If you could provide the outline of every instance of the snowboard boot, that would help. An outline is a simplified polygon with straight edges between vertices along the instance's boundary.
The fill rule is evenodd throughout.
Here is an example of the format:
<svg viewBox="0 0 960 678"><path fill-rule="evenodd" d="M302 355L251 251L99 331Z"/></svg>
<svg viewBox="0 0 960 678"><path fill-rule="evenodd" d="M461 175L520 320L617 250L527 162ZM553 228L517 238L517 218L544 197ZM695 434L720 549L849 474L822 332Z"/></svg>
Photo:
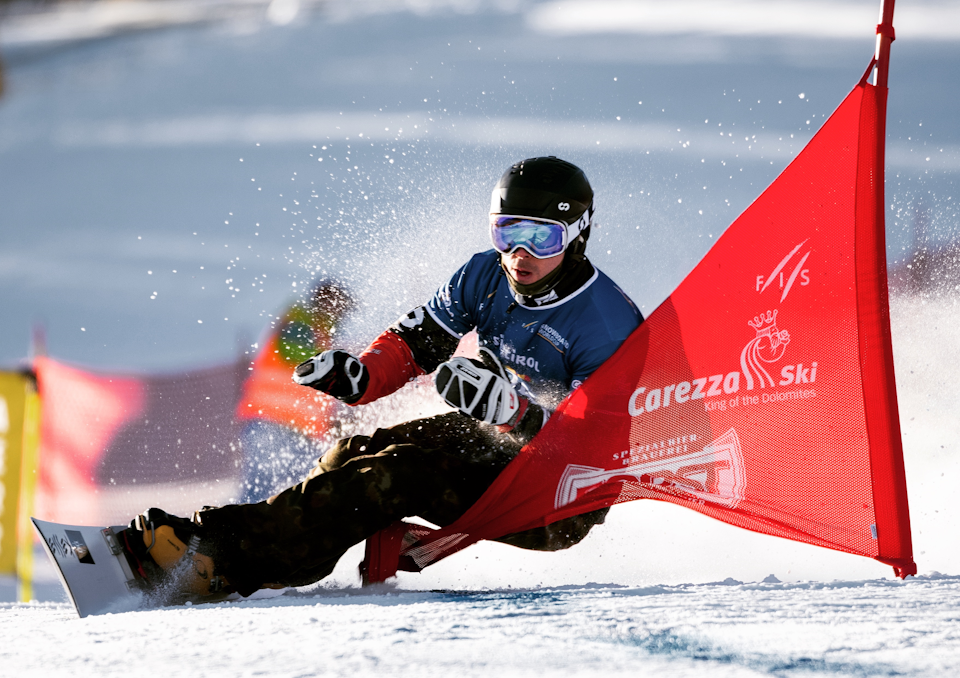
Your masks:
<svg viewBox="0 0 960 678"><path fill-rule="evenodd" d="M203 539L201 526L189 520L168 514L160 509L151 508L132 520L128 528L121 531L117 536L142 591L150 598L162 605L179 604L189 601L211 600L222 597L232 592L227 581L216 573L212 548L208 540Z"/></svg>

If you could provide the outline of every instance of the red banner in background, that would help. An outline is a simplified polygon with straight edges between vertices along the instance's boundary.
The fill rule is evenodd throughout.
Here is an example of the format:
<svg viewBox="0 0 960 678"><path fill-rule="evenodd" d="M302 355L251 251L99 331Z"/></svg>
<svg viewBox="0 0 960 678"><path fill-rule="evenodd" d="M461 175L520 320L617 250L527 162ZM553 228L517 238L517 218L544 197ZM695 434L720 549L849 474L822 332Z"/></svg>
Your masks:
<svg viewBox="0 0 960 678"><path fill-rule="evenodd" d="M34 363L43 406L41 425L40 462L36 489L35 510L37 515L49 520L62 520L79 524L98 524L92 519L100 517L95 502L91 501L97 490L96 471L111 441L122 427L141 414L145 399L144 385L141 380L116 376L97 375L45 358L38 358Z"/></svg>
<svg viewBox="0 0 960 678"><path fill-rule="evenodd" d="M124 523L149 506L161 506L174 513L189 515L201 505L260 499L297 480L304 464L313 464L317 455L311 447L299 445L300 434L322 439L330 430L331 400L291 382L293 366L327 346L355 302L336 281L320 280L303 299L291 304L268 334L256 358L199 370L137 375L86 370L43 357L34 361L43 407L36 513L45 520L91 525ZM271 425L260 442L255 424ZM253 499L253 491L267 494Z"/></svg>
<svg viewBox="0 0 960 678"><path fill-rule="evenodd" d="M402 550L408 568L418 569L483 538L495 538L624 501L643 498L672 502L750 530L878 559L893 566L900 577L914 572L889 329L883 219L883 148L886 90L863 84L854 89L802 152L728 230L676 290L625 343L620 350L562 404L548 424L469 511L454 525L430 534L416 527ZM398 553L380 555L371 582L395 573Z"/></svg>
<svg viewBox="0 0 960 678"><path fill-rule="evenodd" d="M235 495L240 463L239 432L234 417L245 368L240 364L166 375L137 376L88 371L41 356L34 362L40 396L43 402L35 515L45 520L94 525L123 523L149 506L159 504L188 514L204 503L224 501Z"/></svg>

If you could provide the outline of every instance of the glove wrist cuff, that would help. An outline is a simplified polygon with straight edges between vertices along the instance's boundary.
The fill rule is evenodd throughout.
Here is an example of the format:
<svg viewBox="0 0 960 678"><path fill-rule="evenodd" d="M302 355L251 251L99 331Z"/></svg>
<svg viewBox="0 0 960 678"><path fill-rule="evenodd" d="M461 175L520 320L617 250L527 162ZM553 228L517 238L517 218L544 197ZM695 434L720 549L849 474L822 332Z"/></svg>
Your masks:
<svg viewBox="0 0 960 678"><path fill-rule="evenodd" d="M518 395L519 405L517 411L511 419L504 424L496 426L497 430L501 433L510 433L523 419L527 411L529 405L529 401L526 397Z"/></svg>

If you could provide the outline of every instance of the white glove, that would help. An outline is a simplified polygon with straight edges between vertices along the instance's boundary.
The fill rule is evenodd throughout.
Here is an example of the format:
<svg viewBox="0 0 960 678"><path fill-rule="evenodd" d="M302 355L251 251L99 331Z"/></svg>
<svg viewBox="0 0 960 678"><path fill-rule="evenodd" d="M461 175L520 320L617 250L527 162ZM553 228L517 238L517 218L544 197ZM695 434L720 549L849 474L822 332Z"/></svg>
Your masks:
<svg viewBox="0 0 960 678"><path fill-rule="evenodd" d="M448 404L459 409L464 413L489 424L498 425L513 424L521 410L521 399L514 389L506 373L496 356L487 348L481 346L480 351L482 362L462 357L455 357L439 366L435 382L439 394Z"/></svg>

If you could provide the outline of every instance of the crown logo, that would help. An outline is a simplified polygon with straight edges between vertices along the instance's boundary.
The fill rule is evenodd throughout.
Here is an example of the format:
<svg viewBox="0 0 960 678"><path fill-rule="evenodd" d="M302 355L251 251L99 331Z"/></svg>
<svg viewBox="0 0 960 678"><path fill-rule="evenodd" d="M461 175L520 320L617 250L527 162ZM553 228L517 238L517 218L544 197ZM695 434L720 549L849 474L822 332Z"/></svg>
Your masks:
<svg viewBox="0 0 960 678"><path fill-rule="evenodd" d="M747 324L754 328L757 332L759 336L768 332L771 327L775 327L776 323L776 319L778 314L778 310L768 311L765 314L762 312L751 320L747 320Z"/></svg>
<svg viewBox="0 0 960 678"><path fill-rule="evenodd" d="M790 334L785 330L780 330L777 326L778 310L768 311L759 314L746 323L756 331L756 336L746 344L741 354L741 365L748 390L754 389L755 378L760 388L773 387L775 383L772 377L766 369L763 364L777 362L784 354L786 347L790 342Z"/></svg>
<svg viewBox="0 0 960 678"><path fill-rule="evenodd" d="M746 321L748 325L755 329L756 333L755 341L766 339L762 347L769 353L765 357L766 362L776 360L782 355L782 350L790 341L790 334L785 330L779 330L777 326L777 310L762 312L751 320Z"/></svg>

